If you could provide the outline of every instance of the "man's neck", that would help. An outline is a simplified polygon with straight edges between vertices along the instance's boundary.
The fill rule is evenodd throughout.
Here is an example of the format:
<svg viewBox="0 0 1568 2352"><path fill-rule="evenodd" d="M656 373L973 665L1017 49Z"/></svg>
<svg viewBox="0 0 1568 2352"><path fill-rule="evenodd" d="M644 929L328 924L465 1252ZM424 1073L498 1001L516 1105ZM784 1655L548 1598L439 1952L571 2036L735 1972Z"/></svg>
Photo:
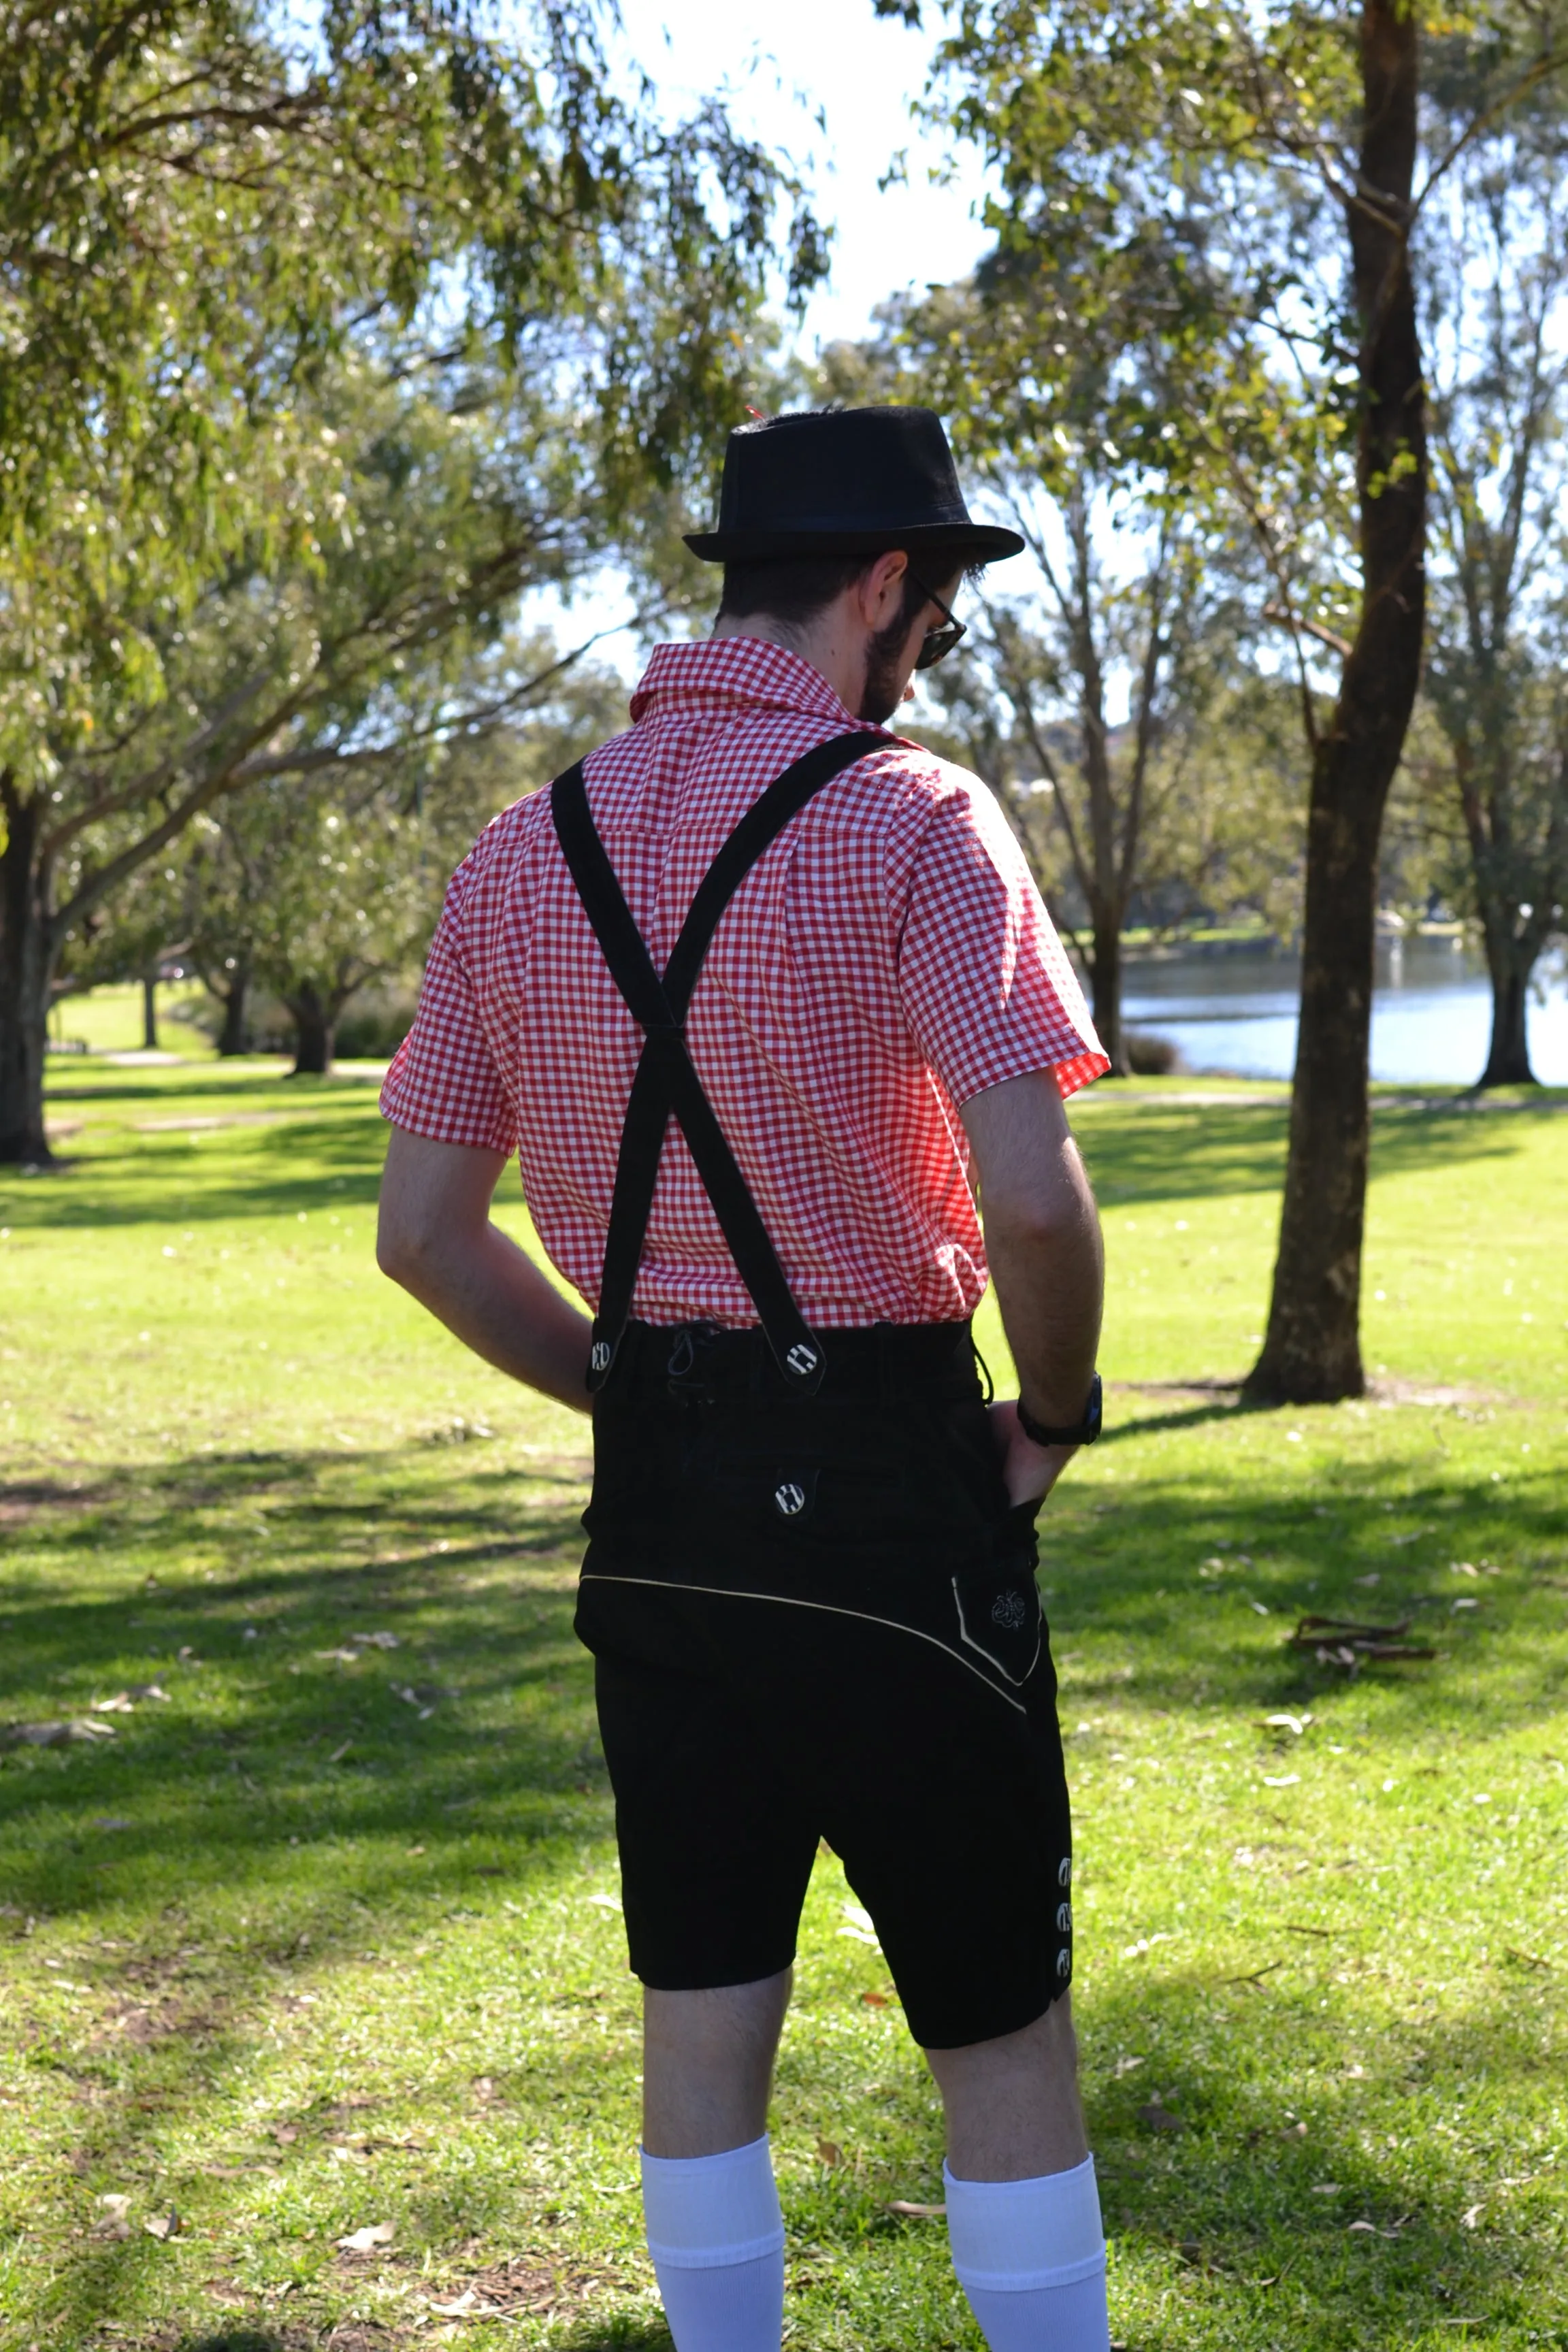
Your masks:
<svg viewBox="0 0 1568 2352"><path fill-rule="evenodd" d="M789 651L814 667L850 712L857 712L865 690L867 654L863 634L858 638L835 606L804 623L791 623L760 612L741 618L721 614L711 633L712 640L738 636L757 638Z"/></svg>

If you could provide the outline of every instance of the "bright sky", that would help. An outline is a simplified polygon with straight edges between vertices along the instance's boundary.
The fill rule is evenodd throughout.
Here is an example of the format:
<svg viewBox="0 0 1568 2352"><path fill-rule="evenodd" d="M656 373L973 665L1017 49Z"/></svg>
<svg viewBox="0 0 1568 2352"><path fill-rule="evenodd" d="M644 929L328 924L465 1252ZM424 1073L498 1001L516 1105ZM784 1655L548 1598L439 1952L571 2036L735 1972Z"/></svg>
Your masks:
<svg viewBox="0 0 1568 2352"><path fill-rule="evenodd" d="M717 6L712 0L621 0L626 47L649 73L671 108L721 89L738 128L787 155L807 173L820 216L836 225L833 278L809 308L803 341L809 352L830 340L864 334L876 304L904 286L945 282L971 268L983 243L973 215L983 184L973 153L958 156L959 174L951 186L932 187L929 174L945 161L944 149L911 119L910 108L923 89L936 37L875 16L871 0L788 0L788 5ZM878 184L900 148L909 153L909 185L880 191Z"/></svg>
<svg viewBox="0 0 1568 2352"><path fill-rule="evenodd" d="M621 0L625 48L650 75L672 115L703 95L723 93L737 129L786 155L810 184L815 210L834 230L831 280L809 303L799 343L809 357L833 340L857 338L870 331L872 310L891 292L962 277L976 261L984 242L976 219L984 177L973 154L958 153L952 184L933 187L930 174L944 162L944 147L912 120L910 109L923 89L936 36L876 18L871 0L787 0L764 7L705 0ZM606 579L598 593L578 596L567 614L542 598L528 614L575 643L627 610L626 593ZM605 641L597 652L625 670L637 659L632 640L624 635ZM908 154L907 184L881 191L879 184L900 149Z"/></svg>

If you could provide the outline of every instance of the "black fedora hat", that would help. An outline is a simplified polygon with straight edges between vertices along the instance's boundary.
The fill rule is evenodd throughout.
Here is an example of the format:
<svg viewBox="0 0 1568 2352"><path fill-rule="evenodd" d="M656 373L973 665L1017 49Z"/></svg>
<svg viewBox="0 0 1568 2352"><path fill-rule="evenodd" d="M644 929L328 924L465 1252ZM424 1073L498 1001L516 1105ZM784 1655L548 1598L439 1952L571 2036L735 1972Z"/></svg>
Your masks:
<svg viewBox="0 0 1568 2352"><path fill-rule="evenodd" d="M685 543L700 559L721 562L816 554L876 554L891 549L949 553L963 562L993 561L1018 554L1026 542L1016 531L973 521L964 501L949 445L939 416L926 407L889 405L788 414L746 425L731 433L726 451L717 530L687 535Z"/></svg>

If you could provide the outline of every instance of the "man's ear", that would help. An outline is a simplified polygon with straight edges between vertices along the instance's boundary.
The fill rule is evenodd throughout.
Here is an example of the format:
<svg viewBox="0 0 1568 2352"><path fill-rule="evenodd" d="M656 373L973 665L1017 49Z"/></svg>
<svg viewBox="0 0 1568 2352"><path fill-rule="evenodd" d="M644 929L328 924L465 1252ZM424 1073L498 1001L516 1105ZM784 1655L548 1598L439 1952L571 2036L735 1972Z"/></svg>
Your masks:
<svg viewBox="0 0 1568 2352"><path fill-rule="evenodd" d="M894 618L901 602L903 579L908 570L908 555L901 551L890 551L878 557L861 576L856 591L862 620L873 633L879 630Z"/></svg>

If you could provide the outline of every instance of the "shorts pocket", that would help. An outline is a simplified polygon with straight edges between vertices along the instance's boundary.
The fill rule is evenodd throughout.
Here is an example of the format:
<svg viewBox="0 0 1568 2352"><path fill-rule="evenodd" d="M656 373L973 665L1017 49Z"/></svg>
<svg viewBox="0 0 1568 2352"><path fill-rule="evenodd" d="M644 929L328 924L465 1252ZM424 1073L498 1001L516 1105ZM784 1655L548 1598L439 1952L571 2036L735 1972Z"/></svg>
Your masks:
<svg viewBox="0 0 1568 2352"><path fill-rule="evenodd" d="M961 1641L980 1655L1014 1687L1020 1687L1035 1670L1042 1654L1044 1620L1038 1593L1029 1563L1016 1559L1011 1565L968 1569L952 1575L952 1583Z"/></svg>

